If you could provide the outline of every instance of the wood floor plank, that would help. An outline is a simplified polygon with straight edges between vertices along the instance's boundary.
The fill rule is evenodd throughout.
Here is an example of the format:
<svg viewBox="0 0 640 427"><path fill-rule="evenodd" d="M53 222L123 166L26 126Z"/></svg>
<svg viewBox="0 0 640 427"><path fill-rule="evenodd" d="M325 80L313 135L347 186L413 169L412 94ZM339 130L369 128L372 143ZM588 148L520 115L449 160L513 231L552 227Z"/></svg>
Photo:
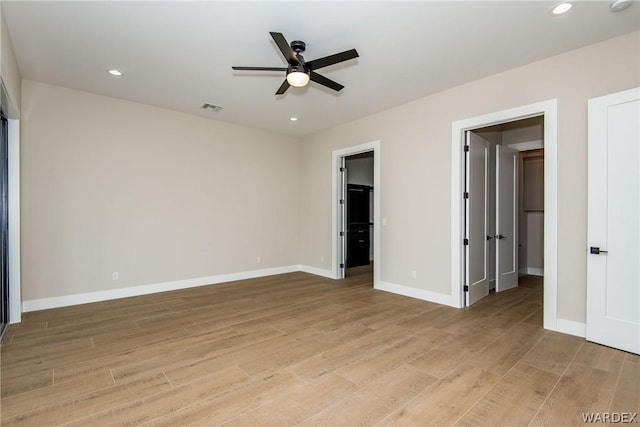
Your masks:
<svg viewBox="0 0 640 427"><path fill-rule="evenodd" d="M448 375L419 394L410 402L396 410L378 425L383 426L439 426L452 425L470 408L474 405L500 380L500 376L490 373L469 365L461 365Z"/></svg>
<svg viewBox="0 0 640 427"><path fill-rule="evenodd" d="M217 355L226 353L234 349L238 350L255 343L266 341L281 334L270 328L266 328L262 331L255 331L251 333L241 334L230 328L223 330L218 330L213 333L197 336L198 341L186 347L178 345L166 353L143 359L138 359L124 365L111 369L116 383L125 383L147 375L151 372L157 373L178 366L190 363L194 363L199 360L211 358Z"/></svg>
<svg viewBox="0 0 640 427"><path fill-rule="evenodd" d="M210 400L201 401L187 407L183 410L161 417L144 424L146 426L162 426L173 427L177 425L184 426L207 426L220 425L268 402L279 398L289 391L302 383L292 375L287 373L279 373L270 377L252 381L247 385L224 395Z"/></svg>
<svg viewBox="0 0 640 427"><path fill-rule="evenodd" d="M53 385L53 368L45 368L43 369L35 367L27 372L24 372L19 375L9 376L4 374L0 375L0 397L3 398L27 392L36 389Z"/></svg>
<svg viewBox="0 0 640 427"><path fill-rule="evenodd" d="M488 318L487 324L497 328L508 330L530 317L533 314L540 309L540 305L526 300L520 300L501 310Z"/></svg>
<svg viewBox="0 0 640 427"><path fill-rule="evenodd" d="M582 365L572 363L560 380L532 422L530 426L565 426L584 425L583 414L588 412L601 413L608 412L609 404L614 392L617 376L609 372Z"/></svg>
<svg viewBox="0 0 640 427"><path fill-rule="evenodd" d="M301 427L322 426L337 426L372 425L381 420L395 409L411 399L436 381L436 379L408 365L403 365L377 378L372 382L346 398L338 402L300 424Z"/></svg>
<svg viewBox="0 0 640 427"><path fill-rule="evenodd" d="M263 405L256 409L251 410L225 424L226 427L237 426L279 426L296 425L322 411L335 402L343 399L355 392L358 388L356 385L335 374L330 374L303 386L293 388L281 397Z"/></svg>
<svg viewBox="0 0 640 427"><path fill-rule="evenodd" d="M392 325L357 339L344 345L320 352L290 367L288 370L305 381L310 382L339 368L355 361L372 351L394 343L402 339L403 333L403 329Z"/></svg>
<svg viewBox="0 0 640 427"><path fill-rule="evenodd" d="M186 408L198 402L210 400L240 388L249 384L251 380L243 371L235 366L226 370L210 374L203 373L198 379L188 386L177 387L164 390L154 394L138 399L133 398L130 402L79 420L66 425L70 427L99 426L103 427L132 426L139 425Z"/></svg>
<svg viewBox="0 0 640 427"><path fill-rule="evenodd" d="M541 307L532 314L523 320L523 323L531 324L537 326L542 327L543 325L543 310Z"/></svg>
<svg viewBox="0 0 640 427"><path fill-rule="evenodd" d="M37 410L42 407L55 405L67 400L115 385L110 373L105 371L101 373L89 376L64 383L59 383L46 387L39 388L20 394L4 398L0 402L0 414L3 419L10 418L25 413Z"/></svg>
<svg viewBox="0 0 640 427"><path fill-rule="evenodd" d="M543 337L522 360L522 362L534 367L538 368L557 375L562 374L583 344L584 340L574 336L550 331L546 331Z"/></svg>
<svg viewBox="0 0 640 427"><path fill-rule="evenodd" d="M544 330L532 325L522 323L517 325L499 338L493 343L468 359L468 363L499 375L503 375L509 371L544 335Z"/></svg>
<svg viewBox="0 0 640 427"><path fill-rule="evenodd" d="M109 347L102 347L94 349L89 354L79 354L73 355L67 360L60 362L62 366L56 368L56 377L61 381L69 381L77 377L85 376L94 373L121 367L139 360L145 360L170 352L176 348L181 348L193 345L199 341L197 337L182 337L182 333L178 330L174 330L178 337L172 337L173 332L169 331L165 334L165 340L154 336L152 342L147 345L136 347L121 351L114 351ZM160 339L160 341L156 341L155 338Z"/></svg>
<svg viewBox="0 0 640 427"><path fill-rule="evenodd" d="M337 374L359 386L365 385L380 376L402 365L407 364L425 353L431 346L429 343L414 336L411 336L391 345L370 353L364 356L358 360L336 371Z"/></svg>
<svg viewBox="0 0 640 427"><path fill-rule="evenodd" d="M625 352L590 342L583 342L583 345L580 349L575 358L574 363L606 371L614 374L618 374L622 366L625 356Z"/></svg>
<svg viewBox="0 0 640 427"><path fill-rule="evenodd" d="M610 412L616 412L620 413L625 412L631 413L640 412L640 357L626 353L620 372L616 389L610 407Z"/></svg>
<svg viewBox="0 0 640 427"><path fill-rule="evenodd" d="M455 336L439 345L427 351L421 356L410 363L414 366L437 378L442 378L466 361L482 350L496 342L497 338L491 333L487 334L478 332L474 330L470 330L463 335Z"/></svg>
<svg viewBox="0 0 640 427"><path fill-rule="evenodd" d="M3 426L39 426L62 425L91 415L96 412L107 410L146 395L151 395L172 388L164 375L160 375L124 385L117 385L78 397L74 399L42 407L33 411L29 412L3 420Z"/></svg>
<svg viewBox="0 0 640 427"><path fill-rule="evenodd" d="M328 347L328 343L320 338L313 340L306 340L286 348L282 348L276 351L247 362L239 364L240 368L254 378L264 378L272 375L276 372L315 355L322 351Z"/></svg>
<svg viewBox="0 0 640 427"><path fill-rule="evenodd" d="M83 337L66 341L49 343L36 346L35 351L33 346L27 345L23 342L3 344L4 350L2 360L2 366L5 370L4 374L8 374L8 370L29 364L37 363L42 367L48 361L52 361L85 350L89 350L93 348L93 343L91 337Z"/></svg>
<svg viewBox="0 0 640 427"><path fill-rule="evenodd" d="M527 426L533 418L558 380L559 376L524 364L519 364L507 374L463 416L456 426L486 426L490 427L505 426Z"/></svg>

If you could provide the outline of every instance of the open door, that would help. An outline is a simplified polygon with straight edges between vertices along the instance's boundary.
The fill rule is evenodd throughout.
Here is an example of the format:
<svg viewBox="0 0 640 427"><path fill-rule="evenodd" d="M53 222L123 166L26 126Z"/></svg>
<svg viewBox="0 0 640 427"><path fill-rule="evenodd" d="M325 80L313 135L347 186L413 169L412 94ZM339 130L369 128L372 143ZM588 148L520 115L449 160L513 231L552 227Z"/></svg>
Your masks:
<svg viewBox="0 0 640 427"><path fill-rule="evenodd" d="M470 306L489 294L488 222L488 177L489 143L477 134L467 131L466 135L465 158L465 192L463 196L465 201L465 282L464 289L466 296L466 305Z"/></svg>
<svg viewBox="0 0 640 427"><path fill-rule="evenodd" d="M338 230L339 248L338 265L339 279L344 279L346 272L347 240L347 180L346 157L343 156L339 158L340 163L338 171L339 177L338 181L339 189L339 202L338 207L339 211L338 216Z"/></svg>
<svg viewBox="0 0 640 427"><path fill-rule="evenodd" d="M586 339L595 342L627 351L640 354L640 151L640 88L588 100L588 225L587 274L587 298Z"/></svg>
<svg viewBox="0 0 640 427"><path fill-rule="evenodd" d="M518 207L517 188L518 176L517 171L518 159L516 150L497 144L496 149L496 233L495 237L496 241L496 293L517 287L518 279Z"/></svg>

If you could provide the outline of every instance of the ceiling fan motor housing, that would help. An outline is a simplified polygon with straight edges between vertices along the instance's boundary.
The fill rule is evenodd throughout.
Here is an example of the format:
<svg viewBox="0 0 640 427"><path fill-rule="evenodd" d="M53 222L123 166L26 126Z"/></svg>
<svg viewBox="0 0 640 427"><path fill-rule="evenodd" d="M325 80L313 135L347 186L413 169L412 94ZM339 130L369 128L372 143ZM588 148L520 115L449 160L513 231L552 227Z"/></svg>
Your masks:
<svg viewBox="0 0 640 427"><path fill-rule="evenodd" d="M306 46L305 42L297 40L290 42L291 49L295 52L298 53L304 52L306 48Z"/></svg>

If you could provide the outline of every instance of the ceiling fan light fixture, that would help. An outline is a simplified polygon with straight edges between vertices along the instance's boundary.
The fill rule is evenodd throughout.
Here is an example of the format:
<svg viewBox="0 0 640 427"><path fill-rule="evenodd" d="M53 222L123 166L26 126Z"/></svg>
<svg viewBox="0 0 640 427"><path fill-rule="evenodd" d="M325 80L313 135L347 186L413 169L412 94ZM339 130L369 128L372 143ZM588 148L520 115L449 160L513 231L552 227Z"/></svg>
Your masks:
<svg viewBox="0 0 640 427"><path fill-rule="evenodd" d="M303 87L307 85L310 79L309 74L303 71L295 70L287 74L287 80L290 85L294 87Z"/></svg>

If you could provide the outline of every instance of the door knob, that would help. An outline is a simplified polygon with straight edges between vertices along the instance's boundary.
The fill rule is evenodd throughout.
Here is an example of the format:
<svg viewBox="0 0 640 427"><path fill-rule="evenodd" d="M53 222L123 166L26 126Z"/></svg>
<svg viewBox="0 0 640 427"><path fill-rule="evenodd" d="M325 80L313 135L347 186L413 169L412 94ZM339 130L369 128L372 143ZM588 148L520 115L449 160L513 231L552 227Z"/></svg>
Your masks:
<svg viewBox="0 0 640 427"><path fill-rule="evenodd" d="M606 254L609 252L605 250L602 250L598 247L590 247L590 254Z"/></svg>
<svg viewBox="0 0 640 427"><path fill-rule="evenodd" d="M506 239L507 237L500 234L496 235L494 237L499 240Z"/></svg>

